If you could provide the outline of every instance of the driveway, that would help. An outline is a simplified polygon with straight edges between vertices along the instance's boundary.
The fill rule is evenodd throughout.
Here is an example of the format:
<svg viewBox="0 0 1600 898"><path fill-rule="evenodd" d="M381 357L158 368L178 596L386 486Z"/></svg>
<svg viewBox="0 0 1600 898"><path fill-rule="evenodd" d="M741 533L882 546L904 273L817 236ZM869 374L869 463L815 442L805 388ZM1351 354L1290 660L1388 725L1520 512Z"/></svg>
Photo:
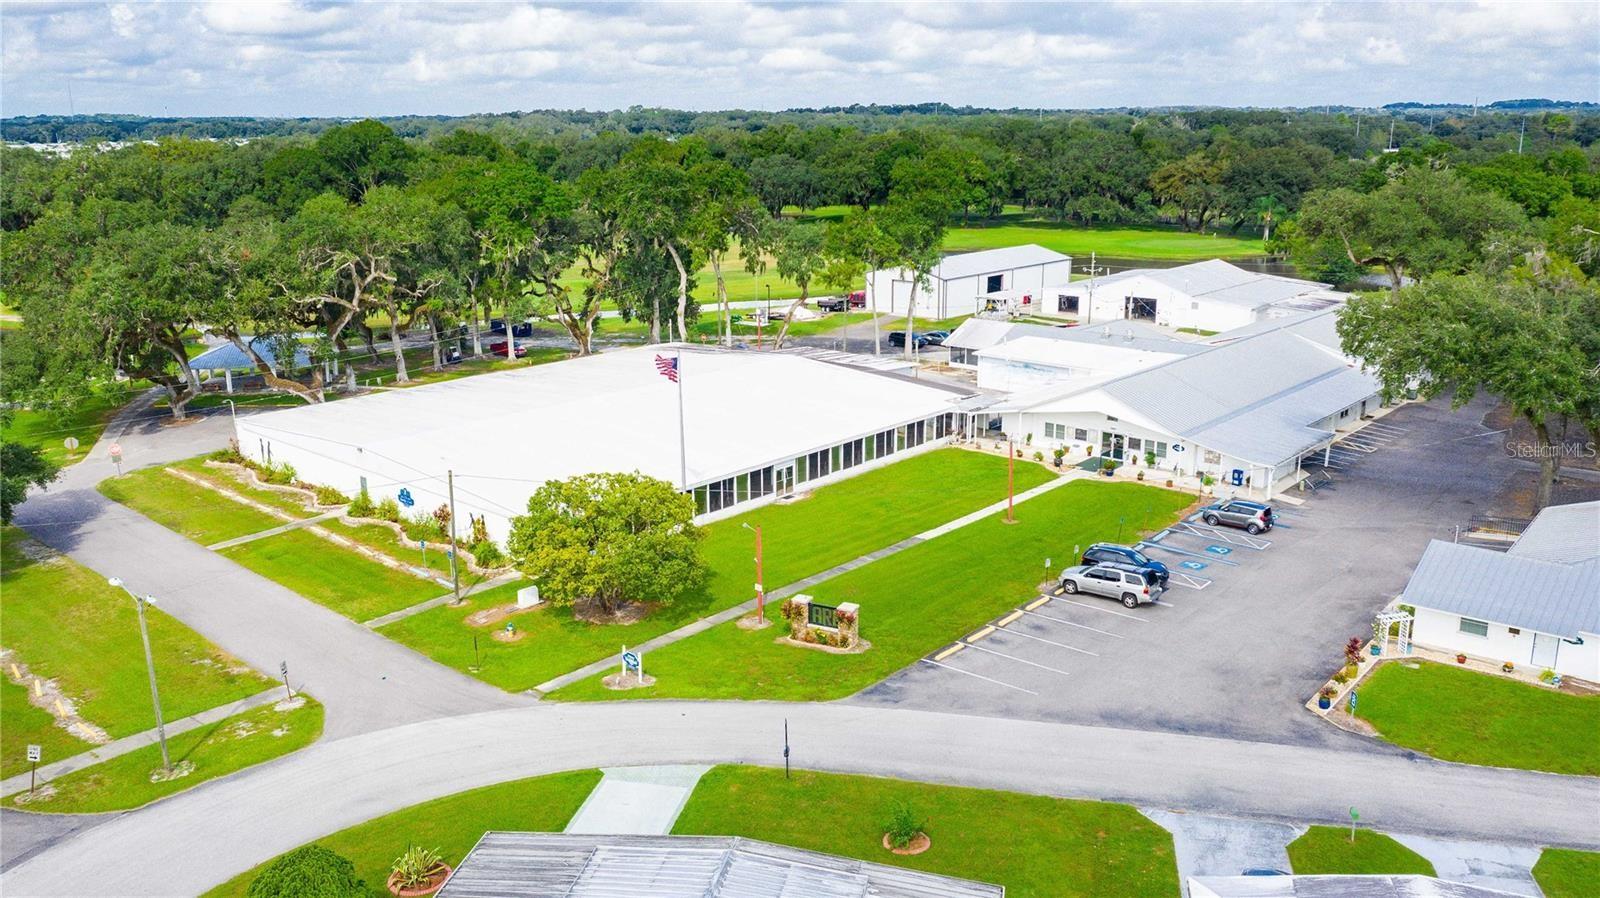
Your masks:
<svg viewBox="0 0 1600 898"><path fill-rule="evenodd" d="M1396 753L1400 750L1329 727L1300 707L1342 662L1342 644L1352 636L1370 638L1372 615L1402 589L1429 538L1451 539L1454 526L1491 507L1498 491L1520 471L1478 421L1492 406L1486 399L1455 413L1442 401L1405 405L1380 420L1389 438L1364 442L1376 448L1334 472L1335 485L1312 494L1302 507L1283 505L1283 525L1265 536L1270 545L1260 551L1205 534L1205 529L1168 538L1175 551L1150 551L1171 565L1190 560L1207 566L1189 573L1212 581L1203 589L1173 588L1160 605L1128 610L1109 600L1060 596L938 666L922 661L852 699L855 703L1080 723ZM1017 595L1019 607L1037 597Z"/></svg>

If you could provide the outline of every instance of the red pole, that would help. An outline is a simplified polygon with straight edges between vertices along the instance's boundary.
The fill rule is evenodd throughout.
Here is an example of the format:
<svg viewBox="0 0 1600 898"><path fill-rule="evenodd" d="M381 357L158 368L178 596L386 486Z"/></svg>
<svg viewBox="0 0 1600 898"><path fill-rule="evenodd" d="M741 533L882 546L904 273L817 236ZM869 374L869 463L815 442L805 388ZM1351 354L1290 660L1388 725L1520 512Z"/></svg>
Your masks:
<svg viewBox="0 0 1600 898"><path fill-rule="evenodd" d="M764 619L764 582L763 561L762 530L760 525L755 526L757 590L758 612L758 617Z"/></svg>
<svg viewBox="0 0 1600 898"><path fill-rule="evenodd" d="M1008 496L1007 519L1008 523L1014 522L1013 514L1014 502L1014 462L1015 454L1013 441L1008 440Z"/></svg>

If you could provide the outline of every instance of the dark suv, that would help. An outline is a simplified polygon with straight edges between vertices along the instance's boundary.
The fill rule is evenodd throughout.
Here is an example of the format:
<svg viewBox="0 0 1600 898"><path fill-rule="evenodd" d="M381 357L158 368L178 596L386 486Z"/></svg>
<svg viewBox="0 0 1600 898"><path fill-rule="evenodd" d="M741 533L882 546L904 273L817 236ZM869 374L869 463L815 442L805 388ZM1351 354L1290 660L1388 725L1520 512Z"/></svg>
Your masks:
<svg viewBox="0 0 1600 898"><path fill-rule="evenodd" d="M1274 521L1272 508L1262 503L1238 499L1230 499L1213 503L1201 509L1202 520L1210 526L1225 525L1242 529L1253 535L1272 529Z"/></svg>
<svg viewBox="0 0 1600 898"><path fill-rule="evenodd" d="M1105 562L1118 562L1133 566L1144 572L1165 588L1170 578L1170 571L1164 563L1149 557L1133 547L1104 543L1094 543L1083 552L1081 563L1087 565Z"/></svg>

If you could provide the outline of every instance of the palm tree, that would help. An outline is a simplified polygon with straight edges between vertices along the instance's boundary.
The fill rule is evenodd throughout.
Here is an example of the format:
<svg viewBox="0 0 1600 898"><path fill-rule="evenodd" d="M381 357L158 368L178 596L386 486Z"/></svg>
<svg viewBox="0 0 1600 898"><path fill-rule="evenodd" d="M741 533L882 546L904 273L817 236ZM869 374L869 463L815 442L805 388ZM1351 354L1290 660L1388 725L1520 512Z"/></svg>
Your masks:
<svg viewBox="0 0 1600 898"><path fill-rule="evenodd" d="M1257 198L1252 207L1252 211L1263 227L1262 239L1264 243L1270 240L1273 223L1287 210L1278 200L1275 196L1268 195Z"/></svg>

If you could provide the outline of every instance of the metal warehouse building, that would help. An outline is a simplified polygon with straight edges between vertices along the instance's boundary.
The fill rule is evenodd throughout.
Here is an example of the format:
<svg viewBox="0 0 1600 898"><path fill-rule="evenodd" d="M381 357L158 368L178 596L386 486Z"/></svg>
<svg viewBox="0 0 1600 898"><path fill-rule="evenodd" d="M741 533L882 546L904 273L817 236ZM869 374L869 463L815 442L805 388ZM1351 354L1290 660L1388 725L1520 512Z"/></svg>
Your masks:
<svg viewBox="0 0 1600 898"><path fill-rule="evenodd" d="M447 476L453 472L457 520L482 515L493 538L502 540L540 483L586 473L638 471L692 491L702 520L709 520L924 451L951 433L964 392L930 383L797 355L667 345L624 350L239 418L235 426L240 451L261 462L292 465L300 478L354 495L364 488L376 500L406 492L416 515L448 502ZM659 361L680 358L680 382L662 375Z"/></svg>
<svg viewBox="0 0 1600 898"><path fill-rule="evenodd" d="M1032 244L948 255L930 272L928 285L916 288L916 306L919 317L943 319L983 311L987 297L1002 293L1018 313L1030 313L1035 309L1047 286L1066 283L1070 280L1071 257ZM913 275L908 269L894 268L870 272L867 277L868 305L880 312L905 314L911 298Z"/></svg>

